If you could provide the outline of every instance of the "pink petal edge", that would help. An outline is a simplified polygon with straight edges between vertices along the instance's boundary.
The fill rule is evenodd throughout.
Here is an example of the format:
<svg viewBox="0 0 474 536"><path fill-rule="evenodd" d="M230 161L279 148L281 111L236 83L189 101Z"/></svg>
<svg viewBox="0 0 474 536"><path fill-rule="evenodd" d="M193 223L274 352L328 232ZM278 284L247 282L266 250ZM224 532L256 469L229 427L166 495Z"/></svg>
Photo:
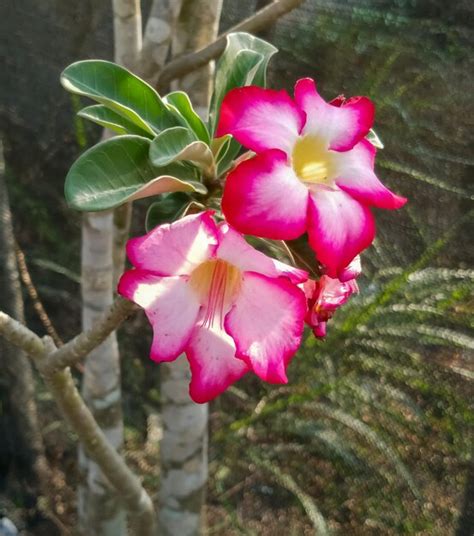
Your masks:
<svg viewBox="0 0 474 536"><path fill-rule="evenodd" d="M362 203L368 204L380 208L391 210L401 208L407 202L406 198L395 194L382 184L373 171L376 149L368 140L362 140L349 151L341 153L337 153L334 157L335 173L335 182L340 188Z"/></svg>
<svg viewBox="0 0 474 536"><path fill-rule="evenodd" d="M243 233L267 238L284 240L297 238L305 232L306 226L308 195L308 190L298 179L293 170L287 163L287 156L280 150L269 150L239 164L227 177L222 200L222 208L225 216L230 225Z"/></svg>
<svg viewBox="0 0 474 536"><path fill-rule="evenodd" d="M308 274L306 271L286 264L270 257L252 247L239 232L230 227L227 223L224 222L219 225L219 246L216 252L216 256L228 262L237 267L242 271L253 271L271 277L287 277L292 283L301 283L307 280Z"/></svg>
<svg viewBox="0 0 474 536"><path fill-rule="evenodd" d="M188 342L199 314L200 306L199 301L185 279L181 277L161 277L146 271L135 269L124 272L119 282L118 289L119 294L132 301L143 308L153 330L153 339L150 354L151 359L158 362L173 361L183 352Z"/></svg>
<svg viewBox="0 0 474 536"><path fill-rule="evenodd" d="M305 114L295 104L288 94L283 90L278 91L254 86L246 86L229 91L222 102L216 136L220 137L226 134L231 134L243 145L247 148L257 152L269 149L281 149L290 155L292 146L303 127L305 120Z"/></svg>
<svg viewBox="0 0 474 536"><path fill-rule="evenodd" d="M320 187L311 192L308 212L309 220L308 232L310 245L314 249L317 259L325 266L330 277L336 277L339 272L345 269L357 255L371 244L375 236L375 224L373 215L368 208L341 190L336 190Z"/></svg>
<svg viewBox="0 0 474 536"><path fill-rule="evenodd" d="M336 151L345 151L349 150L367 135L373 124L375 112L375 107L371 100L366 97L354 97L338 106L328 103L321 97L317 91L315 82L310 78L305 78L297 81L294 92L297 105L306 113L307 118L303 133L321 136L327 140L329 149Z"/></svg>
<svg viewBox="0 0 474 536"><path fill-rule="evenodd" d="M213 256L217 247L217 227L212 216L213 212L209 210L200 213L187 216L170 224L163 224L153 229L145 235L130 239L126 247L128 258L135 267L146 270L162 276L189 275L196 266Z"/></svg>
<svg viewBox="0 0 474 536"><path fill-rule="evenodd" d="M238 357L246 362L261 379L270 383L287 383L286 367L297 350L301 341L307 307L304 292L284 278L273 279L253 272L245 272L241 291L233 307L227 315L225 321L225 328L235 341Z"/></svg>
<svg viewBox="0 0 474 536"><path fill-rule="evenodd" d="M192 375L189 390L192 400L197 403L206 403L217 397L249 371L248 365L235 357L235 345L233 339L221 329L203 327L201 322L193 331L186 351L186 355L190 365Z"/></svg>

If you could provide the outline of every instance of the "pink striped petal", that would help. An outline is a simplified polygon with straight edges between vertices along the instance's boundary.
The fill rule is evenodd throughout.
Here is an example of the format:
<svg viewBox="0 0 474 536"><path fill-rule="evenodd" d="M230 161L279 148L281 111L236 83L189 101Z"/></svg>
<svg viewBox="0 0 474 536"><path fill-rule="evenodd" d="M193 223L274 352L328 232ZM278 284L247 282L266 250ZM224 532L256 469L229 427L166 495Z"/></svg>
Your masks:
<svg viewBox="0 0 474 536"><path fill-rule="evenodd" d="M222 208L228 222L240 232L273 239L292 239L296 238L305 232L306 226L308 195L308 190L298 179L293 170L287 163L287 156L281 151L271 149L239 164L227 177L222 200Z"/></svg>
<svg viewBox="0 0 474 536"><path fill-rule="evenodd" d="M355 97L337 106L328 103L318 94L314 81L308 78L298 80L295 87L295 101L300 108L305 111L307 118L303 133L318 136L327 140L329 149L337 151L347 151L366 136L373 124L375 108L372 102L367 97Z"/></svg>
<svg viewBox="0 0 474 536"><path fill-rule="evenodd" d="M401 207L406 203L407 199L397 195L392 192L382 184L373 171L376 149L368 140L362 140L349 151L334 154L333 161L335 182L342 189L361 202L367 204L386 209L397 209Z"/></svg>
<svg viewBox="0 0 474 536"><path fill-rule="evenodd" d="M219 326L205 327L200 323L193 331L186 353L191 369L192 377L190 385L190 396L196 403L204 403L213 399L222 393L232 384L242 377L249 369L248 365L241 360L235 357L236 349L233 339Z"/></svg>
<svg viewBox="0 0 474 536"><path fill-rule="evenodd" d="M308 230L310 245L315 250L317 259L327 267L327 274L331 277L336 277L354 258L358 254L372 243L375 235L375 225L373 216L369 209L341 190L335 190L320 186L313 188L310 197L308 214L309 218Z"/></svg>
<svg viewBox="0 0 474 536"><path fill-rule="evenodd" d="M134 266L163 276L176 275L189 275L196 266L213 256L217 246L217 227L212 217L212 211L207 211L198 214L187 216L173 223L159 226L143 236L131 239L127 242L127 255Z"/></svg>
<svg viewBox="0 0 474 536"><path fill-rule="evenodd" d="M303 292L284 278L272 279L262 275L247 271L244 276L242 287L234 306L226 316L225 325L226 330L234 339L237 349L237 356L244 360L260 378L271 383L287 383L286 367L300 344L303 330L303 324L306 311L306 299Z"/></svg>
<svg viewBox="0 0 474 536"><path fill-rule="evenodd" d="M118 287L118 293L144 308L147 317L153 329L153 339L150 356L156 362L173 361L183 352L189 340L199 314L200 304L195 294L189 286L183 277L162 277L140 270L131 270L124 273L121 278Z"/></svg>
<svg viewBox="0 0 474 536"><path fill-rule="evenodd" d="M268 149L280 149L291 155L291 150L296 139L303 127L305 119L305 114L296 105L284 90L279 91L253 86L232 89L225 97L222 103L216 136L220 137L226 134L232 134L243 146L256 152Z"/></svg>
<svg viewBox="0 0 474 536"><path fill-rule="evenodd" d="M228 224L224 223L219 226L219 246L216 253L217 257L226 261L237 267L243 272L248 271L256 272L271 277L278 277L283 276L288 278L294 283L300 283L306 281L308 274L306 271L293 267L269 257L251 246L242 235L233 229Z"/></svg>

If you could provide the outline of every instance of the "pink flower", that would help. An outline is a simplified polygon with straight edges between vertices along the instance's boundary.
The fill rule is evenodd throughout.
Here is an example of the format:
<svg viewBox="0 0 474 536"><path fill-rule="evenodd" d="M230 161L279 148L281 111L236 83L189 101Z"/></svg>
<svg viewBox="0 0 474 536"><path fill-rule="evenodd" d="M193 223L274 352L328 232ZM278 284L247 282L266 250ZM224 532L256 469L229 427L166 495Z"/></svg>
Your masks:
<svg viewBox="0 0 474 536"><path fill-rule="evenodd" d="M119 283L118 292L144 308L154 333L150 357L157 362L172 361L185 351L191 368L190 395L195 402L206 402L220 394L251 369L262 379L271 383L287 383L286 369L301 340L307 305L304 294L296 285L306 281L307 273L274 260L252 248L241 235L226 224L215 225L211 211L188 216L171 224L161 225L143 236L129 240L126 253L135 268L124 273Z"/></svg>
<svg viewBox="0 0 474 536"><path fill-rule="evenodd" d="M357 97L347 100L339 97L332 103L326 103L318 94L313 80L306 78L298 81L295 87L295 100L291 99L285 91L277 91L250 86L231 90L224 99L221 109L217 137L230 133L243 145L258 154L239 164L227 177L222 204L228 222L241 232L274 239L290 240L308 232L310 244L320 262L327 266L329 276L334 277L350 263L356 255L372 243L375 233L374 219L369 206L390 209L400 208L407 201L388 190L374 174L375 147L364 138L373 124L374 106L367 97Z"/></svg>
<svg viewBox="0 0 474 536"><path fill-rule="evenodd" d="M308 325L312 328L315 336L321 338L326 335L326 326L327 322L333 315L337 308L345 304L351 295L358 292L358 287L355 279L351 279L344 282L338 279L323 275L318 281L308 280L302 285L308 300L308 311L305 320Z"/></svg>

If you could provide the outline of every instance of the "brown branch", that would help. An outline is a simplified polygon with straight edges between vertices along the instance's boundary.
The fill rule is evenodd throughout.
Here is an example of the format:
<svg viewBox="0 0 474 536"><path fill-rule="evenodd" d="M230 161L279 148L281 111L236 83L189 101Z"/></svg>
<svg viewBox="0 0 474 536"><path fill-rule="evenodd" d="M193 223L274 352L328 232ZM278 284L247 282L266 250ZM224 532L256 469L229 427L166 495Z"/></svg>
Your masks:
<svg viewBox="0 0 474 536"><path fill-rule="evenodd" d="M183 55L168 63L161 72L158 81L158 88L166 87L173 79L180 78L189 73L203 66L220 55L225 50L227 35L234 32L247 32L252 33L265 28L274 22L283 15L299 6L305 0L276 0L256 13L252 16L239 23L218 37L214 42L202 49L192 53Z"/></svg>
<svg viewBox="0 0 474 536"><path fill-rule="evenodd" d="M120 297L115 300L110 308L90 330L82 332L59 349L52 353L49 357L45 367L51 372L60 370L68 366L72 366L86 356L106 339L137 307L131 302Z"/></svg>
<svg viewBox="0 0 474 536"><path fill-rule="evenodd" d="M40 299L36 288L31 278L27 265L24 253L17 242L15 240L15 251L17 259L20 276L23 283L27 289L29 295L33 302L33 306L45 328L47 333L51 336L57 346L62 346L63 343L52 323Z"/></svg>

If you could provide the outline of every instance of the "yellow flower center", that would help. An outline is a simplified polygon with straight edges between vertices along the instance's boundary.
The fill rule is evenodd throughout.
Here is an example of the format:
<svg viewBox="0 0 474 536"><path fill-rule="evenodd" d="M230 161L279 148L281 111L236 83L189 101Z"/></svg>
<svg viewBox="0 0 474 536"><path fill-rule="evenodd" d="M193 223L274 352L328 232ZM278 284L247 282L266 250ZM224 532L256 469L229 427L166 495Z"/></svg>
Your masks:
<svg viewBox="0 0 474 536"><path fill-rule="evenodd" d="M331 184L332 167L332 158L324 143L315 136L307 135L299 138L294 147L292 155L292 165L295 172L299 179L304 183L314 183Z"/></svg>
<svg viewBox="0 0 474 536"><path fill-rule="evenodd" d="M204 262L194 269L190 277L189 283L198 296L201 304L205 307L204 325L208 327L212 327L216 318L218 319L221 329L223 326L223 320L225 314L235 299L241 288L242 276L241 271L233 265L221 259L213 259Z"/></svg>

